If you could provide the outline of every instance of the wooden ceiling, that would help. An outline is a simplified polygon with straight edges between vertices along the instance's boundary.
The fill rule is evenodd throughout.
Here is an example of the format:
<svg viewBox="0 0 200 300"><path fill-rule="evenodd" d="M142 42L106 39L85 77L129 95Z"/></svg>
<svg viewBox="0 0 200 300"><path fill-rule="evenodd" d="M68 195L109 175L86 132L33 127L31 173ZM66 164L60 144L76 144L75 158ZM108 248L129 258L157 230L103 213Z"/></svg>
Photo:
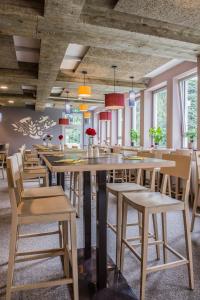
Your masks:
<svg viewBox="0 0 200 300"><path fill-rule="evenodd" d="M0 0L0 6L0 104L8 105L8 100L13 99L16 105L23 105L27 103L36 103L36 110L43 110L51 95L51 102L62 102L66 96L65 89L69 90L69 96L73 101L77 101L77 87L83 80L81 72L87 70L87 81L92 87L92 95L91 100L98 103L103 103L104 94L113 90L113 76L112 65L117 65L116 78L117 91L126 92L131 88L130 76L134 76L134 86L136 90L144 89L148 86L149 80L146 75L174 58L182 60L195 61L200 51L199 12L198 14L199 0L156 0L53 0L49 1L39 0ZM66 51L72 46L81 48L79 58L72 52L69 56ZM58 93L53 92L52 87L60 88ZM61 68L65 59L68 67ZM6 90L1 88L3 86L7 86Z"/></svg>

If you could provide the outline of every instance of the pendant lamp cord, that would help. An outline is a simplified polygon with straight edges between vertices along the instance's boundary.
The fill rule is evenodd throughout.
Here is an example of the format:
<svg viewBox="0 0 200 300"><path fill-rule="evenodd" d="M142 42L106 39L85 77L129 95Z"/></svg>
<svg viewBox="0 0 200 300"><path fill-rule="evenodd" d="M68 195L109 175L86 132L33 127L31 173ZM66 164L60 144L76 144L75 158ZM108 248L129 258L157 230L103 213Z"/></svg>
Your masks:
<svg viewBox="0 0 200 300"><path fill-rule="evenodd" d="M112 66L114 74L114 92L115 94L116 81L116 66Z"/></svg>

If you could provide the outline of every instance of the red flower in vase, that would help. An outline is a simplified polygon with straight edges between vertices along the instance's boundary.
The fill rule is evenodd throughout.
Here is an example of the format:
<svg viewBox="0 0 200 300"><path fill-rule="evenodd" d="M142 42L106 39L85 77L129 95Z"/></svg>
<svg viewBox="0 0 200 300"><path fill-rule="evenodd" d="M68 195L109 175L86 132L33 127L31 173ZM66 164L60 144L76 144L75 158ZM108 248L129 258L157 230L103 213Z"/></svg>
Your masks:
<svg viewBox="0 0 200 300"><path fill-rule="evenodd" d="M85 132L87 135L91 136L95 136L96 134L96 133L95 129L91 128L88 128Z"/></svg>
<svg viewBox="0 0 200 300"><path fill-rule="evenodd" d="M63 135L59 135L59 137L58 137L60 141L63 140L64 136Z"/></svg>

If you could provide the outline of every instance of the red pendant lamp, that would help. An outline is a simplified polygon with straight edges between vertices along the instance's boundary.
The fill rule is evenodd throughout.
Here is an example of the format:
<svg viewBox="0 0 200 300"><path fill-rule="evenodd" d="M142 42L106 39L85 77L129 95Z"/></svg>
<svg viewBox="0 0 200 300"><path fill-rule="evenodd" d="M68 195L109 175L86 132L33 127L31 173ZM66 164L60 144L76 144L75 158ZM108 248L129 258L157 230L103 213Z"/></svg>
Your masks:
<svg viewBox="0 0 200 300"><path fill-rule="evenodd" d="M112 117L112 113L110 112L100 112L99 116L99 120L102 121L111 121Z"/></svg>
<svg viewBox="0 0 200 300"><path fill-rule="evenodd" d="M59 125L60 125L64 126L69 125L69 119L65 118L59 118Z"/></svg>
<svg viewBox="0 0 200 300"><path fill-rule="evenodd" d="M115 78L116 66L112 66L112 67L114 71L114 92L105 95L105 107L109 109L119 109L124 108L125 103L124 102L124 94L120 93L116 93L115 90Z"/></svg>

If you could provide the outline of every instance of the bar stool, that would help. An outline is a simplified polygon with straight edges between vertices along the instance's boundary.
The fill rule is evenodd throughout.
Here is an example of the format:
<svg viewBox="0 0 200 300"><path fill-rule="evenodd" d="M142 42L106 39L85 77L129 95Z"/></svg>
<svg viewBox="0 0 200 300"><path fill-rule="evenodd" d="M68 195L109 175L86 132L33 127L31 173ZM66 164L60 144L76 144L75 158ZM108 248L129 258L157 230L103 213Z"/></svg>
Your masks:
<svg viewBox="0 0 200 300"><path fill-rule="evenodd" d="M119 268L120 268L120 264L121 242L121 237L122 203L122 196L124 192L145 192L150 190L141 185L141 175L142 171L143 170L139 169L137 175L136 183L108 183L107 186L107 202L108 204L109 197L109 193L113 194L116 198L117 202L117 212L116 225L110 224L109 222L107 223L109 228L116 233L117 244L116 247L116 263ZM155 215L152 215L152 217L154 232L153 234L149 233L149 234L157 240L158 239L158 235L157 220ZM138 214L138 222L129 224L127 222L126 225L127 227L132 226L138 226L140 235L141 235L141 216L139 212ZM155 189L155 173L156 172L152 171L151 183L150 188L153 192ZM159 260L160 256L160 253L158 245L156 245L157 253L157 257ZM138 238L134 237L134 240Z"/></svg>
<svg viewBox="0 0 200 300"><path fill-rule="evenodd" d="M17 158L21 174L23 180L25 180L38 179L40 183L40 178L44 179L43 180L43 186L47 186L49 185L48 178L48 174L47 170L45 166L40 166L24 167L23 165L23 161L21 153L16 153Z"/></svg>
<svg viewBox="0 0 200 300"><path fill-rule="evenodd" d="M15 164L15 157L9 157L7 160L7 172L9 195L11 203L12 219L11 229L10 246L8 268L7 279L6 300L11 300L11 294L16 291L50 287L68 284L73 284L74 296L75 300L79 300L78 291L78 272L77 261L76 230L76 214L75 210L71 205L69 199L65 196L60 196L44 198L31 198L27 201L20 200L20 195L18 194L16 174L12 171ZM64 272L65 278L52 281L47 281L38 283L21 285L17 286L13 285L13 276L15 263L22 262L49 257L55 257L57 256L63 256L64 264ZM21 225L25 225L38 223L40 224L51 223L54 222L61 222L63 229L63 248L49 249L27 252L17 252L17 242L19 238L29 237L34 237L34 235L20 235L19 230ZM72 277L69 277L69 262L71 263L72 273ZM71 245L71 249L69 251L69 244ZM70 231L70 239L68 234ZM45 235L41 233L40 236Z"/></svg>
<svg viewBox="0 0 200 300"><path fill-rule="evenodd" d="M189 215L189 207L188 203L190 184L191 162L191 157L178 155L168 154L170 155L163 155L163 159L168 160L172 160L176 162L176 166L168 168L161 168L160 172L163 174L163 179L161 193L156 192L126 193L123 194L123 209L122 232L121 263L120 261L121 269L122 271L123 267L125 245L126 245L141 263L141 274L140 299L143 300L145 297L145 287L147 274L153 272L171 268L186 264L188 267L189 285L192 290L194 286L192 252L191 236L190 232ZM181 211L183 215L187 258L184 257L170 246L167 241L167 221L166 216L167 212L174 212L177 211ZM128 206L129 206L141 213L142 217L142 230L141 243L135 245L130 243L126 238L126 225ZM162 240L158 241L149 242L148 235L149 218L150 214L157 214L161 212L162 220L162 230L163 236ZM182 201L174 199L166 195L167 190L167 186L169 183L169 176L173 176L184 180L184 192ZM148 245L152 245L156 243L163 246L163 250L164 264L148 267L147 264ZM176 256L179 260L167 263L167 250ZM135 249L137 246L141 246L141 256Z"/></svg>

